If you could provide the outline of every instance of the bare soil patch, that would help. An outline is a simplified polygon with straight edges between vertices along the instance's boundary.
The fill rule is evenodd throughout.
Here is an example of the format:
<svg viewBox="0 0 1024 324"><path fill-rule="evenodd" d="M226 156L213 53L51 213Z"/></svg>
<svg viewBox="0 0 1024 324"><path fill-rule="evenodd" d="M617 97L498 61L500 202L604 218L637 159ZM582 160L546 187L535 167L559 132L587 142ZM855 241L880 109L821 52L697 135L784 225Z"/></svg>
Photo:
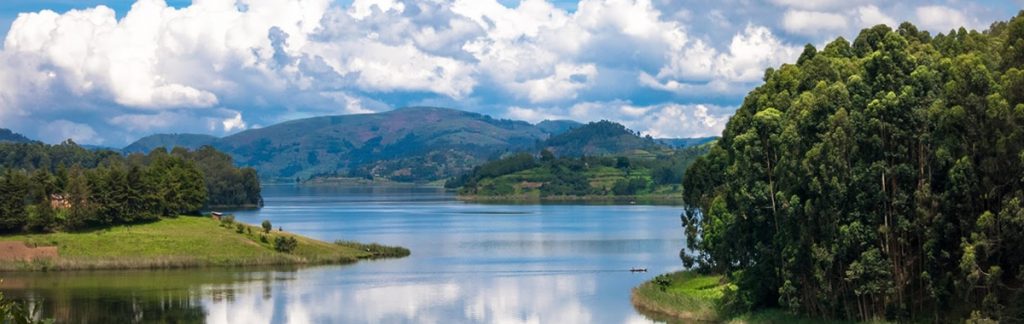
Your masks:
<svg viewBox="0 0 1024 324"><path fill-rule="evenodd" d="M37 259L56 258L59 256L57 246L33 247L26 246L24 242L18 241L5 241L0 243L0 261L29 261Z"/></svg>

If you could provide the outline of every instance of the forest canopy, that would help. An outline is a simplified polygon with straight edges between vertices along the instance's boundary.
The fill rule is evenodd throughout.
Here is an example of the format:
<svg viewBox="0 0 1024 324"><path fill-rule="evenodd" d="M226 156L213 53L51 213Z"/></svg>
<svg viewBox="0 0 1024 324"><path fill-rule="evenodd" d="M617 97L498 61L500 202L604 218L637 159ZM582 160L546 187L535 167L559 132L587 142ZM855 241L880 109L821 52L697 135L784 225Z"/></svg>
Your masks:
<svg viewBox="0 0 1024 324"><path fill-rule="evenodd" d="M14 144L0 142L0 232L74 230L154 220L162 216L174 216L196 212L204 208L231 207L257 207L262 205L259 178L252 168L237 169L229 156L210 147L204 147L194 151L176 148L170 152L160 148L147 154L136 153L126 156L107 150L87 150L70 141L57 145L48 145L36 142Z"/></svg>
<svg viewBox="0 0 1024 324"><path fill-rule="evenodd" d="M739 310L767 307L783 307L802 314L832 319L941 321L950 318L1009 320L1024 318L1024 178L1024 11L1011 21L994 23L984 32L961 29L933 36L906 22L894 30L882 24L862 31L852 43L840 37L820 50L808 44L796 63L765 71L764 84L749 93L708 155L700 158L686 171L683 190L688 207L682 218L690 249L680 252L685 265L728 275L738 287L727 294L726 305Z"/></svg>

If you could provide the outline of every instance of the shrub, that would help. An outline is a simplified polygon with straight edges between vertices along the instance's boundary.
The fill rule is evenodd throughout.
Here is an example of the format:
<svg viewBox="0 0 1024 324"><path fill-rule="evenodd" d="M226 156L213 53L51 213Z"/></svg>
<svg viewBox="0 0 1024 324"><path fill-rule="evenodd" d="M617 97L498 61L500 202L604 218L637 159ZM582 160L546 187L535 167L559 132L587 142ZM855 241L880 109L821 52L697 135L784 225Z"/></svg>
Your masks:
<svg viewBox="0 0 1024 324"><path fill-rule="evenodd" d="M268 240L266 235L261 234L260 237L260 241L263 243L268 243Z"/></svg>
<svg viewBox="0 0 1024 324"><path fill-rule="evenodd" d="M293 237L289 237L279 236L274 239L274 249L279 252L290 253L295 249L297 245L297 240Z"/></svg>
<svg viewBox="0 0 1024 324"><path fill-rule="evenodd" d="M236 225L236 233L237 233L241 234L245 232L246 227L243 224L239 223L237 224Z"/></svg>
<svg viewBox="0 0 1024 324"><path fill-rule="evenodd" d="M272 225L270 221L268 220L264 220L261 224L262 227L265 233L269 233L272 229Z"/></svg>
<svg viewBox="0 0 1024 324"><path fill-rule="evenodd" d="M225 227L229 228L235 223L235 219L234 215L226 215L221 218L221 225Z"/></svg>

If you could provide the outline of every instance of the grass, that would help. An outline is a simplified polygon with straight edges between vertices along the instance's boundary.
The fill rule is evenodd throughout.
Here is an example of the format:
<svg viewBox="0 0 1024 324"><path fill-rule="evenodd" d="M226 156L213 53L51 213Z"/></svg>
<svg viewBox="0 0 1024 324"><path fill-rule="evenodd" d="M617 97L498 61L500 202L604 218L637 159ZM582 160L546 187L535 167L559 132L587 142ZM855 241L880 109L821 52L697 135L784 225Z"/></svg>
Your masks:
<svg viewBox="0 0 1024 324"><path fill-rule="evenodd" d="M648 317L656 320L668 322L701 322L754 323L820 323L821 321L804 318L779 310L764 310L751 313L727 316L718 312L718 306L724 294L725 290L731 286L720 275L704 275L688 271L682 271L673 273L660 275L654 279L644 283L632 290L631 300L636 309Z"/></svg>
<svg viewBox="0 0 1024 324"><path fill-rule="evenodd" d="M238 233L235 224L223 224L210 218L182 216L145 224L119 226L86 232L13 235L0 236L0 241L21 241L30 246L58 246L60 257L55 259L35 260L31 262L19 261L0 263L0 271L41 270L110 269L176 268L192 267L348 263L362 259L378 257L373 252L352 244L344 245L324 242L288 232L272 231L265 235L258 226L244 225L242 233ZM298 243L294 251L290 253L276 252L273 247L274 238L279 236L295 237ZM266 236L266 241L261 240L261 236Z"/></svg>

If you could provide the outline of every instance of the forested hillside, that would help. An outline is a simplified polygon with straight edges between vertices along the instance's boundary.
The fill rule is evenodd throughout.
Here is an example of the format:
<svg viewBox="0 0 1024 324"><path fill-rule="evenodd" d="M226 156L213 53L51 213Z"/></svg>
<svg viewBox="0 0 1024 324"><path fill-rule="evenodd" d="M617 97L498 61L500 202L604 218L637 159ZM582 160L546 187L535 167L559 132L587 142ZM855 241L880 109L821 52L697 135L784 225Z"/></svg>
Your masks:
<svg viewBox="0 0 1024 324"><path fill-rule="evenodd" d="M728 275L738 288L726 294L726 307L735 310L780 306L799 313L832 319L919 321L923 322L958 321L968 318L1017 322L1024 318L1024 142L1024 16L1023 12L1010 22L998 22L982 33L961 29L933 36L906 22L895 31L883 25L863 30L852 43L840 37L820 50L808 45L796 63L765 71L764 84L750 92L708 155L697 160L684 177L685 200L693 207L684 213L683 222L692 252L682 252L685 264Z"/></svg>
<svg viewBox="0 0 1024 324"><path fill-rule="evenodd" d="M633 131L618 123L603 120L575 127L545 140L542 144L540 149L546 149L558 156L578 157L583 156L632 155L647 155L651 156L658 151L665 151L668 147L648 136L642 136L637 132Z"/></svg>
<svg viewBox="0 0 1024 324"><path fill-rule="evenodd" d="M162 216L175 216L186 213L193 213L205 207L256 207L262 205L259 178L252 168L240 169L234 167L230 157L207 146L194 152L178 147L170 152L158 148L147 155L139 153L123 156L117 152L106 150L87 150L70 141L57 145L48 145L40 143L0 144L0 232L71 230L155 220Z"/></svg>
<svg viewBox="0 0 1024 324"><path fill-rule="evenodd" d="M25 143L33 141L20 134L12 132L11 130L7 129L0 128L0 143L8 142L9 143Z"/></svg>
<svg viewBox="0 0 1024 324"><path fill-rule="evenodd" d="M658 196L672 198L679 198L683 172L695 159L707 152L707 145L660 154L654 157L603 156L557 157L548 150L542 150L539 158L527 153L520 153L487 163L460 177L447 181L446 187L459 189L460 195L482 197L513 197L518 199L541 198L587 197L592 198L624 196Z"/></svg>

